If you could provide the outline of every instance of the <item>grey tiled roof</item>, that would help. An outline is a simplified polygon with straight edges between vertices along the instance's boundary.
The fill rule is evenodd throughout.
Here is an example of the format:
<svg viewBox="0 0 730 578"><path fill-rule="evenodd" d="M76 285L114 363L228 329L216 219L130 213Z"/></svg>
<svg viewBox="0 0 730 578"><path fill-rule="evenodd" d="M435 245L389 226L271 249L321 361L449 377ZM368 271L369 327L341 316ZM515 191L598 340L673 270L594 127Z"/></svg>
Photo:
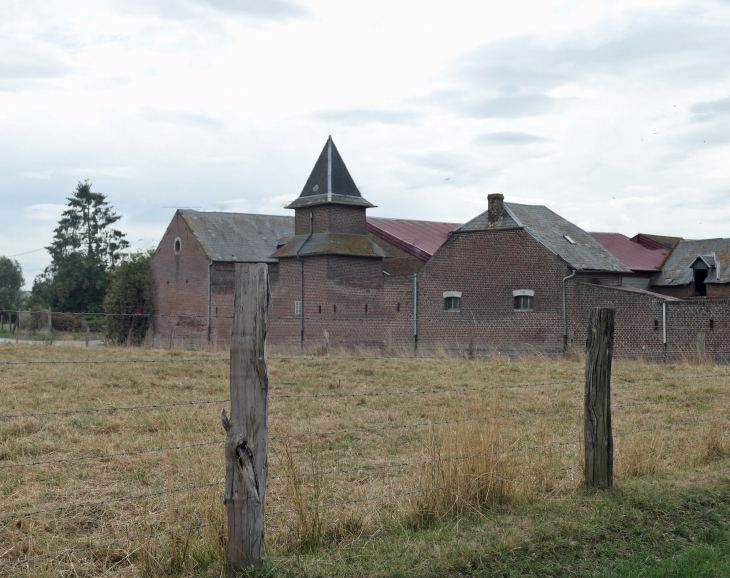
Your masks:
<svg viewBox="0 0 730 578"><path fill-rule="evenodd" d="M299 197L285 207L288 208L297 208L329 203L342 204L366 207L375 207L370 202L363 198L330 136L318 158L310 175Z"/></svg>
<svg viewBox="0 0 730 578"><path fill-rule="evenodd" d="M730 283L730 239L724 238L693 240L683 240L679 242L661 266L661 271L653 276L650 285L659 286L687 285L693 281L694 275L691 265L700 257L707 265L709 269L705 283Z"/></svg>
<svg viewBox="0 0 730 578"><path fill-rule="evenodd" d="M495 225L487 222L488 210L455 230L455 233L485 230L505 230L522 228L552 252L560 257L572 268L579 271L631 272L631 270L610 253L588 233L544 206L505 203L502 218ZM567 237L575 242L570 242Z"/></svg>
<svg viewBox="0 0 730 578"><path fill-rule="evenodd" d="M278 249L271 257L280 258L326 254L381 258L388 257L384 250L373 242L370 238L365 235L338 233L323 233L319 234L294 236L287 240L286 244Z"/></svg>
<svg viewBox="0 0 730 578"><path fill-rule="evenodd" d="M277 247L279 241L294 234L294 217L220 212L204 212L180 209L180 213L200 243L209 258L216 261L255 262L276 263L276 259L271 258Z"/></svg>

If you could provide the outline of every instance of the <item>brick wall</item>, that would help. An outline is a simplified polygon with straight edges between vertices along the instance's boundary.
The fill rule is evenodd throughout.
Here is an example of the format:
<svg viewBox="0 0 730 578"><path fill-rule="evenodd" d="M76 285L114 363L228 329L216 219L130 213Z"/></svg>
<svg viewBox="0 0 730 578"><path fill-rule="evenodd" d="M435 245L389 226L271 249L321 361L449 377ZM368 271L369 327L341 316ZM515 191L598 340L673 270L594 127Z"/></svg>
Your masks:
<svg viewBox="0 0 730 578"><path fill-rule="evenodd" d="M366 234L366 208L334 204L329 204L306 208L295 209L295 235L307 235L310 231L310 212L313 216L312 225L314 234L331 232L333 233Z"/></svg>
<svg viewBox="0 0 730 578"><path fill-rule="evenodd" d="M694 296L694 282L689 283L691 284L678 286L650 286L650 291L673 297L681 299L688 299Z"/></svg>
<svg viewBox="0 0 730 578"><path fill-rule="evenodd" d="M207 329L208 257L178 211L173 218L150 262L149 270L154 313L158 315L168 315L172 317L155 317L153 322L155 341L168 345L174 329L175 339L185 340L196 337ZM175 238L180 238L180 252L176 253L174 248Z"/></svg>
<svg viewBox="0 0 730 578"><path fill-rule="evenodd" d="M367 236L387 253L389 257L383 260L383 270L392 275L411 275L420 271L427 262L407 252L372 232L368 231Z"/></svg>
<svg viewBox="0 0 730 578"><path fill-rule="evenodd" d="M419 276L419 341L426 347L464 347L473 339L476 345L509 349L523 349L533 347L544 349L559 349L562 344L562 278L570 274L568 266L523 230L485 231L453 234L423 268ZM535 291L532 311L515 311L512 290L529 289ZM444 310L444 291L462 291L461 308L458 312Z"/></svg>

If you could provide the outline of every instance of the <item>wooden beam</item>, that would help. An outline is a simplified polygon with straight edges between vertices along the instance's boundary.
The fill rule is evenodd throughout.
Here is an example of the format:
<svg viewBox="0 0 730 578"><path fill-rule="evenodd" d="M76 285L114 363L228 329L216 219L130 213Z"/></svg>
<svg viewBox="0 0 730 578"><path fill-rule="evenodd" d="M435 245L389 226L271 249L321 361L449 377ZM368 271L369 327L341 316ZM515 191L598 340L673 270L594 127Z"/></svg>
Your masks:
<svg viewBox="0 0 730 578"><path fill-rule="evenodd" d="M606 308L591 308L587 330L585 377L584 418L585 464L585 484L605 489L613 485L613 444L611 418L611 394L610 389L614 336L615 309Z"/></svg>
<svg viewBox="0 0 730 578"><path fill-rule="evenodd" d="M230 563L245 566L261 566L264 548L264 501L268 464L267 457L268 435L268 382L266 341L270 304L271 302L267 264L235 264L236 286L234 300L234 315L230 353L230 381L231 413L230 420L223 409L220 416L227 435L225 444L226 476L224 496L228 522L228 559Z"/></svg>

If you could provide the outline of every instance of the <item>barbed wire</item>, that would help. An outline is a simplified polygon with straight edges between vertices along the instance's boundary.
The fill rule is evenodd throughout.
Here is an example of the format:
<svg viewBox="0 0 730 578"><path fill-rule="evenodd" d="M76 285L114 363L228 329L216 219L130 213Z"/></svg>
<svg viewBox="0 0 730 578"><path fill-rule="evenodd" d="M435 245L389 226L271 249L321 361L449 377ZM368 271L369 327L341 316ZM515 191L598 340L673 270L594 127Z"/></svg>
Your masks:
<svg viewBox="0 0 730 578"><path fill-rule="evenodd" d="M43 365L48 364L71 365L85 365L108 364L137 364L160 363L177 363L196 362L219 361L229 361L230 358L202 358L176 359L150 360L142 360L138 359L128 360L83 360L61 361L32 361L10 362L0 362L0 365Z"/></svg>
<svg viewBox="0 0 730 578"><path fill-rule="evenodd" d="M487 416L454 420L423 422L424 423L407 424L391 426L384 426L369 428L361 428L302 434L295 434L269 437L269 440L285 439L307 437L311 437L325 435L332 435L348 433L358 433L389 430L404 429L409 428L440 425L488 420L489 419L500 419L512 417L543 415L548 415L573 412L583 410L582 406L581 408L540 412L530 412Z"/></svg>
<svg viewBox="0 0 730 578"><path fill-rule="evenodd" d="M725 418L725 416L717 416L715 417L695 420L674 424L666 426L659 426L651 428L640 430L636 430L629 432L625 432L614 434L615 437L620 437L649 432L661 430L670 429L677 427L699 423L707 422Z"/></svg>
<svg viewBox="0 0 730 578"><path fill-rule="evenodd" d="M663 447L648 451L621 457L619 458L615 458L614 461L618 461L631 458L645 455L653 453L658 453L662 451L666 450L691 444L696 442L703 441L720 437L730 434L730 432L723 432L723 433L696 439L681 443Z"/></svg>
<svg viewBox="0 0 730 578"><path fill-rule="evenodd" d="M89 413L110 412L130 410L155 409L166 408L180 406L188 406L225 403L230 401L230 399L193 402L184 402L164 404L137 406L125 406L83 410L75 410L51 412L22 414L8 415L0 415L0 419L35 417L58 415L83 414Z"/></svg>
<svg viewBox="0 0 730 578"><path fill-rule="evenodd" d="M463 483L417 490L406 492L402 492L352 500L322 504L301 508L271 512L264 514L267 516L279 515L330 507L337 507L350 504L366 502L411 495L460 487L497 481L505 481L549 473L554 473L570 471L576 469L573 467L562 468L532 472L515 476L485 478Z"/></svg>
<svg viewBox="0 0 730 578"><path fill-rule="evenodd" d="M122 502L152 497L204 488L219 486L224 484L224 482L216 482L214 483L202 484L143 494L112 499L94 502L88 502L54 508L14 514L10 515L0 516L0 521L4 520L21 518L39 514L50 513L67 510L76 509Z"/></svg>
<svg viewBox="0 0 730 578"><path fill-rule="evenodd" d="M172 450L178 450L219 444L223 444L224 440L219 441L200 443L177 446L127 452L72 458L16 464L0 465L0 469L36 466L49 464L80 461L132 455L137 455Z"/></svg>
<svg viewBox="0 0 730 578"><path fill-rule="evenodd" d="M718 394L720 395L705 396L690 398L683 398L671 400L667 400L643 402L616 405L612 406L612 410L615 409L630 407L636 407L650 405L659 405L673 403L677 403L690 402L711 399L725 398L730 397L730 394Z"/></svg>
<svg viewBox="0 0 730 578"><path fill-rule="evenodd" d="M267 480L274 480L304 477L318 476L376 470L399 467L405 467L434 464L444 462L456 461L512 453L577 444L583 440L574 440L576 441L561 442L521 448L476 454L467 456L461 456L414 462L410 462L372 466L366 466L342 470L335 470L286 475L280 476L271 476Z"/></svg>
<svg viewBox="0 0 730 578"><path fill-rule="evenodd" d="M276 399L291 398L295 399L310 398L332 398L365 397L392 396L458 392L481 391L535 387L577 383L580 381L572 380L567 381L549 382L530 384L523 384L499 386L489 386L474 388L461 388L445 389L423 390L413 390L397 392L378 392L335 394L305 394L301 395L297 394L278 395L270 396L271 399L278 398Z"/></svg>
<svg viewBox="0 0 730 578"><path fill-rule="evenodd" d="M33 562L89 551L132 543L164 536L182 532L198 530L209 527L222 526L225 522L218 522L220 523L204 524L166 531L146 536L116 541L96 546L70 549L64 551L46 555L0 564L0 568L7 567L12 567Z"/></svg>

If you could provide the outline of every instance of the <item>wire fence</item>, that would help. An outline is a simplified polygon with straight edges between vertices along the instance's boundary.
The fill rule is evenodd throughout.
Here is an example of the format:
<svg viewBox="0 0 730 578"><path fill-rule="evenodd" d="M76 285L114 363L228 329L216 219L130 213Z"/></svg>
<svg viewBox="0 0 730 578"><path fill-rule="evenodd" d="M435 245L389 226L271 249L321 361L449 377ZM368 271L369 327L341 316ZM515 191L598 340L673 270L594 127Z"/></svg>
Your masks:
<svg viewBox="0 0 730 578"><path fill-rule="evenodd" d="M495 383L501 376L480 375L484 386L454 387L454 378L429 387L400 389L375 372L363 374L365 383L380 381L384 391L317 392L317 387L328 387L329 374L317 375L320 366L304 362L452 359L459 356L444 354L418 357L388 356L270 356L270 361L294 361L314 392L271 393L270 399L280 403L271 412L272 470L267 478L271 500L265 512L267 519L282 518L286 525L301 524L309 512L414 498L432 505L436 499L498 484L529 484L528 480L547 479L550 484L577 483L581 466L581 377L511 383ZM123 548L149 540L210 529L220 533L224 521L203 517L207 493L222 486L223 429L207 427L195 411L230 402L225 398L36 411L24 411L15 395L11 403L20 410L0 414L2 439L8 442L0 452L0 477L4 486L22 488L26 484L39 497L38 483L53 500L45 507L33 507L35 501L12 498L9 511L0 511L0 528L10 549L0 547L0 568L11 569L48 561L66 560L75 555L104 549ZM727 388L730 373L711 371L690 375L614 376L614 387L652 387L652 400L628 395L614 407L618 464L654 456L679 463L687 456L675 450L720 441L730 432L725 431ZM157 524L188 521L180 526L119 539L85 534L78 539L102 542L65 549L50 536L44 554L36 556L23 529L26 519L40 519L50 529L75 513L86 512L91 516L109 515L110 507L126 507L161 499L155 511L166 508L164 501L183 496L188 500L180 509L184 518L158 519ZM78 476L141 476L140 471L161 467L160 477L199 459L210 477L199 483L153 485L150 491L121 491L109 498L69 500L67 492L52 490L55 472L66 464L104 462L95 469L73 471ZM97 359L0 361L2 366L35 366L164 364L230 361L227 357L192 357L180 359ZM124 434L126 426L140 443L137 449L73 455L85 442L62 442L87 435L100 436L105 443ZM71 424L54 418L99 418L119 420ZM482 445L454 445L451 440L482 436ZM59 444L37 439L47 431L62 433ZM179 443L146 447L163 433L166 440L180 438ZM677 431L692 439L666 440L658 434ZM349 422L345 427L314 427L308 415L318 417L314 424ZM194 459L189 450L211 448ZM404 421L410 414L423 414L424 419ZM652 434L644 443L628 440ZM496 411L473 413L486 405ZM666 390L667 382L686 385ZM214 423L214 415L204 415L205 423ZM382 459L389 452L402 459ZM552 393L560 391L560 399L550 400ZM83 398L74 391L72 404ZM395 364L394 372L410 371ZM501 410L500 403L518 409ZM379 403L375 409L360 404ZM27 459L7 463L17 456ZM38 419L39 425L23 425ZM134 462L147 457L153 461Z"/></svg>

